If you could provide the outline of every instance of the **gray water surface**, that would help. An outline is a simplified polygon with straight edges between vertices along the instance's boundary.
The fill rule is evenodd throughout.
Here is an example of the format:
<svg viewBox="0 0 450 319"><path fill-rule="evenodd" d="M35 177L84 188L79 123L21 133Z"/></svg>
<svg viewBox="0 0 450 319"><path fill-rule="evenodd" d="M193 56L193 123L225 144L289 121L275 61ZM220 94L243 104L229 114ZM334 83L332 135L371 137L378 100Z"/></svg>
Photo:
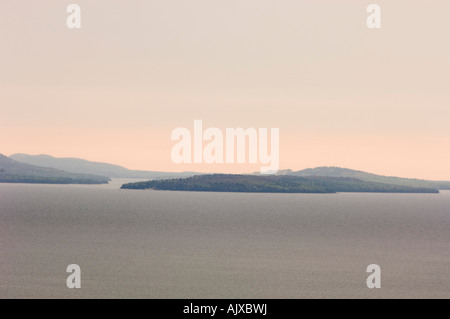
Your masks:
<svg viewBox="0 0 450 319"><path fill-rule="evenodd" d="M110 186L0 184L0 298L450 298L450 191L439 194L253 194L119 190L117 181ZM366 267L371 264L379 264L382 272L382 289L368 289L366 285ZM81 268L81 289L68 289L66 284L68 264L78 264Z"/></svg>

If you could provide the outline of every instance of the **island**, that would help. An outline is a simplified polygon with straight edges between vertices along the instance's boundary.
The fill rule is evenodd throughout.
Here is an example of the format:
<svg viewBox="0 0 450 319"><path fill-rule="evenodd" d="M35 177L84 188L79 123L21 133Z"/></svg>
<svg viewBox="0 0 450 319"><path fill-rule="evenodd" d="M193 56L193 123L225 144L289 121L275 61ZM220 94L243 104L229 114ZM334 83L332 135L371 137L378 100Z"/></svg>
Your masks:
<svg viewBox="0 0 450 319"><path fill-rule="evenodd" d="M350 192L391 193L439 193L439 189L422 187L414 187L373 182L365 181L354 178L345 177L313 176L302 177L287 175L245 175L223 174L210 174L208 175L199 175L185 178L154 180L124 184L120 189L149 190L191 191L212 192L234 192L257 193L327 193Z"/></svg>

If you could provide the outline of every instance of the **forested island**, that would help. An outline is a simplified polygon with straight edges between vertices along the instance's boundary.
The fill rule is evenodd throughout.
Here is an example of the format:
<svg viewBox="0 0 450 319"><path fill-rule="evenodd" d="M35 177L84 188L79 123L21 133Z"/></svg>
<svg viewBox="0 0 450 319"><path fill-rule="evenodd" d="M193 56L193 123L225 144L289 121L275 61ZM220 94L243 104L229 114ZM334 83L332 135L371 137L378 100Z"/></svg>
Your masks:
<svg viewBox="0 0 450 319"><path fill-rule="evenodd" d="M223 192L270 193L322 193L355 192L392 193L439 193L439 189L429 188L421 188L364 181L353 178L343 177L315 176L302 177L286 175L271 175L267 176L261 175L243 175L221 174L212 174L210 175L200 175L186 178L174 179L153 180L144 182L129 183L122 185L121 189L140 189L184 191Z"/></svg>

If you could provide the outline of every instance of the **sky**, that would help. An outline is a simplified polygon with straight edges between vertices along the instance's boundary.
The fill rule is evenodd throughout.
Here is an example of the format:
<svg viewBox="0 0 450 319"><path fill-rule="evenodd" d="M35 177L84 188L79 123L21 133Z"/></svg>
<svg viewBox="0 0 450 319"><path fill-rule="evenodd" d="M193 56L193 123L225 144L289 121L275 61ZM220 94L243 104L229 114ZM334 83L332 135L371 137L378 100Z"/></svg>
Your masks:
<svg viewBox="0 0 450 319"><path fill-rule="evenodd" d="M174 164L170 153L176 142L170 139L173 129L184 127L193 131L194 120L202 120L204 128L280 128L280 168L297 170L320 166L341 166L380 174L450 181L450 40L450 1L435 0L432 5L426 0L308 0L214 0L119 1L115 0L48 0L34 1L16 0L0 2L0 153L49 154L58 157L76 157L122 165L132 169L237 173L258 171L262 164ZM381 6L381 29L368 29L366 6L375 2ZM81 6L81 29L68 29L66 8L71 2Z"/></svg>

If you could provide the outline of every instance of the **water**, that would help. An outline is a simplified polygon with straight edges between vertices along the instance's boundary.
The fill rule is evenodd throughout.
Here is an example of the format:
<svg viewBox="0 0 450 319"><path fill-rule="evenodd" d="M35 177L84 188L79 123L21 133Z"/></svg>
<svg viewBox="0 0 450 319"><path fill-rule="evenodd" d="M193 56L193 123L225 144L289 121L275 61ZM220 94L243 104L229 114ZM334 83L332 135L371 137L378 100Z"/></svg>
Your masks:
<svg viewBox="0 0 450 319"><path fill-rule="evenodd" d="M0 298L281 298L450 298L450 191L439 194L263 194L207 193L118 190L119 180L110 185L46 185L0 184ZM370 264L379 264L382 272L382 289L368 289L366 285L366 267ZM66 283L68 264L78 264L81 268L81 289L67 289Z"/></svg>

